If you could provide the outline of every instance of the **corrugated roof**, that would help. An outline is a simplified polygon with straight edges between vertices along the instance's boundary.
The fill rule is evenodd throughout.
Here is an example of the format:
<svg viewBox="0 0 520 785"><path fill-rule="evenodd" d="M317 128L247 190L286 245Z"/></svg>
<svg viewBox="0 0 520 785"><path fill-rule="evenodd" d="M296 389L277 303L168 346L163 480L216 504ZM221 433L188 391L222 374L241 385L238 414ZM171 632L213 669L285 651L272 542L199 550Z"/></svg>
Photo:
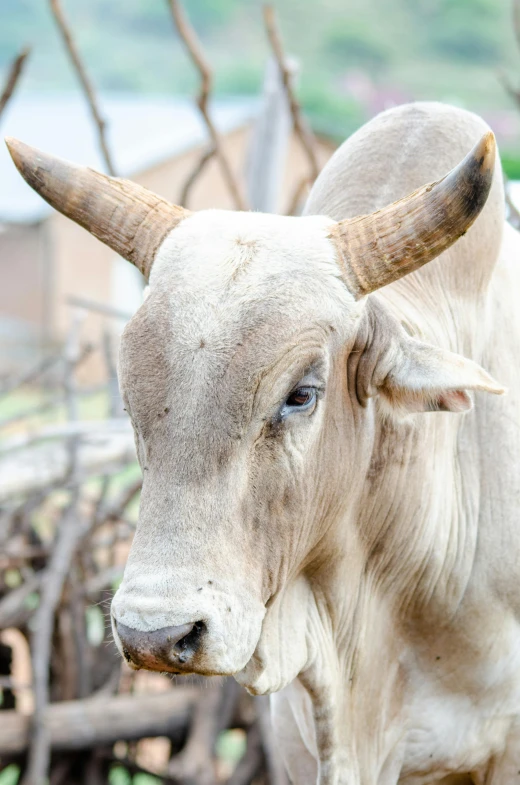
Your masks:
<svg viewBox="0 0 520 785"><path fill-rule="evenodd" d="M130 177L202 143L207 139L207 132L193 100L181 98L103 95L99 97L103 116L107 122L107 136L117 172L120 176ZM22 94L13 97L3 116L1 126L2 136L12 136L46 151L78 163L105 170L97 142L97 131L91 120L88 107L82 96L75 94ZM5 146L0 144L0 222L38 222L52 210L22 179L13 165ZM213 119L220 133L227 133L245 124L255 116L258 104L255 99L235 98L214 101L212 113Z"/></svg>

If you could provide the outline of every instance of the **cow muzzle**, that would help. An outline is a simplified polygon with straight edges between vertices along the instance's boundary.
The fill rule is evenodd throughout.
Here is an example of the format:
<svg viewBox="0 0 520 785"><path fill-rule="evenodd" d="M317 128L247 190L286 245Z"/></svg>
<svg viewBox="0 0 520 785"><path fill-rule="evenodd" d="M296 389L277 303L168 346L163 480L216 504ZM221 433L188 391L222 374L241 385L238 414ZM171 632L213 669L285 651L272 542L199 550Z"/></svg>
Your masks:
<svg viewBox="0 0 520 785"><path fill-rule="evenodd" d="M206 628L204 622L189 623L178 626L165 627L151 632L137 630L114 620L114 631L117 635L123 656L129 665L135 669L143 668L149 670L156 671L181 672L186 669L190 670L190 664L196 657L201 645Z"/></svg>

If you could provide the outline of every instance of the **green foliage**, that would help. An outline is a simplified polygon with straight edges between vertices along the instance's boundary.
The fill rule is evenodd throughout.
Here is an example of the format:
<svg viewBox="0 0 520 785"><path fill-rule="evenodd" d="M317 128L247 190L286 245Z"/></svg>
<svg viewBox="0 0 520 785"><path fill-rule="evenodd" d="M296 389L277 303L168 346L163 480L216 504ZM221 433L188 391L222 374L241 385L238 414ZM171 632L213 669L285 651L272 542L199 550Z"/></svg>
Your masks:
<svg viewBox="0 0 520 785"><path fill-rule="evenodd" d="M132 777L128 770L121 765L116 765L111 768L109 775L109 781L110 785L162 785L162 780L152 775L144 773L137 773ZM0 782L0 785L4 784Z"/></svg>
<svg viewBox="0 0 520 785"><path fill-rule="evenodd" d="M217 739L215 750L218 758L229 763L236 764L243 756L246 750L246 735L243 730L234 729L222 732Z"/></svg>
<svg viewBox="0 0 520 785"><path fill-rule="evenodd" d="M138 773L133 776L132 785L162 785L162 780L154 776L144 773Z"/></svg>
<svg viewBox="0 0 520 785"><path fill-rule="evenodd" d="M350 21L346 19L330 25L325 32L322 48L323 55L331 64L335 68L357 67L375 71L387 65L392 57L392 51L386 39L380 35L377 28L371 24L369 20Z"/></svg>
<svg viewBox="0 0 520 785"><path fill-rule="evenodd" d="M117 765L112 767L109 773L109 785L132 785L132 779L130 774L127 769L120 765Z"/></svg>
<svg viewBox="0 0 520 785"><path fill-rule="evenodd" d="M105 623L105 618L102 609L97 605L92 605L87 607L85 612L86 620L86 626L87 638L90 645L94 646L98 646L104 641Z"/></svg>
<svg viewBox="0 0 520 785"><path fill-rule="evenodd" d="M507 177L512 180L520 180L520 155L508 152L501 152L502 167Z"/></svg>
<svg viewBox="0 0 520 785"><path fill-rule="evenodd" d="M434 0L418 0L408 0L410 10L415 16L417 21L427 23L427 44L432 51L444 57L448 56L464 62L474 62L494 64L498 61L502 44L500 26L502 16L500 6L495 0Z"/></svg>
<svg viewBox="0 0 520 785"><path fill-rule="evenodd" d="M19 779L20 771L20 767L12 763L0 772L0 785L17 785Z"/></svg>
<svg viewBox="0 0 520 785"><path fill-rule="evenodd" d="M343 139L361 125L367 118L365 112L358 102L329 88L324 88L323 84L317 81L310 80L303 83L300 95L302 105L316 131L326 133L339 139Z"/></svg>

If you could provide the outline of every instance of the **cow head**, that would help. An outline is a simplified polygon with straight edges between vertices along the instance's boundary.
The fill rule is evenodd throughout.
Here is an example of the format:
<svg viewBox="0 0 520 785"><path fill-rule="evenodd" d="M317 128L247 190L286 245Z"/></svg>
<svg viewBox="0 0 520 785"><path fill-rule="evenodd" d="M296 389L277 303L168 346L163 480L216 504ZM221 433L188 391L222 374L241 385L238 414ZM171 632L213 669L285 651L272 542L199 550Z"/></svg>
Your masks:
<svg viewBox="0 0 520 785"><path fill-rule="evenodd" d="M132 666L180 673L235 674L254 691L278 690L294 678L306 664L312 632L306 627L307 607L315 601L310 585L339 547L334 528L354 507L367 469L375 417L430 410L463 411L471 405L467 390L503 391L477 364L411 338L376 299L365 296L430 261L465 233L484 205L491 183L495 153L493 137L489 133L449 176L372 215L337 223L324 216L297 218L214 210L193 214L165 202L137 185L74 166L12 141L10 151L23 176L52 204L137 265L149 280L148 296L123 333L119 368L121 392L133 425L144 480L137 531L121 585L112 602L113 633L120 650Z"/></svg>

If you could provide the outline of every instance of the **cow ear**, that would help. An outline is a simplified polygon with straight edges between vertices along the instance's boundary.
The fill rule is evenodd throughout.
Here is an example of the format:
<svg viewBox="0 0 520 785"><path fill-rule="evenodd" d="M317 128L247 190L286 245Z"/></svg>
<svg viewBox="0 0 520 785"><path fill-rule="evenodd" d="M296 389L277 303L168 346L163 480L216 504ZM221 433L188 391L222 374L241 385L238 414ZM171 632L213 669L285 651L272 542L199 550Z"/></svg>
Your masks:
<svg viewBox="0 0 520 785"><path fill-rule="evenodd" d="M398 344L394 344L390 364L388 354L385 361L391 366L376 386L382 403L396 413L440 411L462 413L472 408L472 400L467 391L478 390L502 395L506 390L499 384L478 364L459 355L416 340L403 334Z"/></svg>

